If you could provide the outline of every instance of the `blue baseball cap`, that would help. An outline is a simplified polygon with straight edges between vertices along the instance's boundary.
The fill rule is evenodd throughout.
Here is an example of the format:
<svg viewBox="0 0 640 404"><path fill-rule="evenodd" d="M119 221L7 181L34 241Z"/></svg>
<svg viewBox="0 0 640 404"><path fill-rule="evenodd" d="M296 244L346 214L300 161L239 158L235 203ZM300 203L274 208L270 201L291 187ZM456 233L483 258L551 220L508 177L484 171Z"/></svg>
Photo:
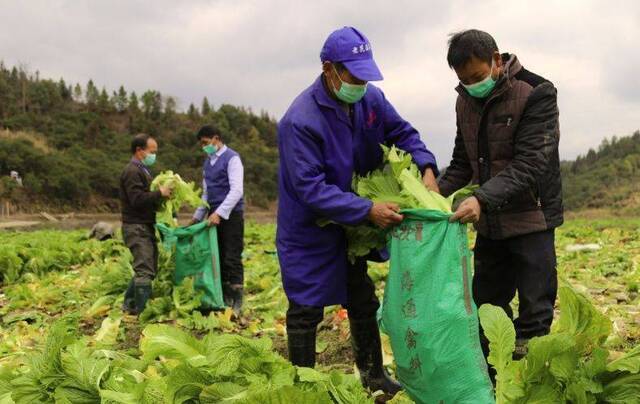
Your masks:
<svg viewBox="0 0 640 404"><path fill-rule="evenodd" d="M366 81L374 81L383 80L383 77L373 58L373 51L368 39L359 31L352 27L344 27L331 33L325 42L321 51L320 56L321 61L340 62L347 68L352 75L361 80Z"/></svg>

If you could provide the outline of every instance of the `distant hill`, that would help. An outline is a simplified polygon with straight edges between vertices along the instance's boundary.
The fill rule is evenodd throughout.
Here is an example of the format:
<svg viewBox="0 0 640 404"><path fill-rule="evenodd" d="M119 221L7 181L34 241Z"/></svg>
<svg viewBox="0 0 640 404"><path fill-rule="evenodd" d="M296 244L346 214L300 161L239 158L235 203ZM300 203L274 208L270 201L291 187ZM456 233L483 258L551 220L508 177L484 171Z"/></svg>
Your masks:
<svg viewBox="0 0 640 404"><path fill-rule="evenodd" d="M640 131L636 131L633 135L619 138L615 137L603 141L597 151L592 149L584 156L579 156L574 162L563 162L561 166L563 178L563 189L565 205L568 210L595 209L606 209L626 214L640 214Z"/></svg>
<svg viewBox="0 0 640 404"><path fill-rule="evenodd" d="M31 73L16 67L8 68L0 61L0 204L9 201L27 211L45 207L51 210L78 209L97 211L114 211L118 209L118 181L120 172L130 157L129 146L132 135L139 132L147 132L158 138L160 149L154 171L170 169L181 174L187 180L200 180L203 155L196 143L195 132L204 123L214 123L221 128L228 144L242 155L245 168L245 188L249 204L265 207L277 198L276 174L278 161L276 121L265 113L255 114L249 109L228 105L213 108L205 96L200 106L190 105L186 112L178 111L175 98L150 89L139 95L122 87L109 93L105 88L99 88L90 80L85 86L68 84L63 80L40 79L39 72ZM565 205L568 210L609 209L623 213L640 214L640 130L629 136L604 140L600 147L573 161L561 162ZM19 187L8 177L11 170L19 171L25 187Z"/></svg>
<svg viewBox="0 0 640 404"><path fill-rule="evenodd" d="M120 172L130 157L129 146L132 135L139 132L148 132L159 140L158 162L153 168L155 172L171 169L189 180L200 180L204 155L196 143L195 132L204 123L214 123L220 127L227 143L241 154L245 167L245 187L249 203L256 205L267 205L277 197L276 177L277 163L276 121L265 113L257 115L248 109L224 104L215 109L205 97L200 106L190 105L186 112L177 111L175 98L150 89L139 95L122 87L109 93L105 88L99 88L90 80L85 86L68 84L62 79L57 81L40 78L38 73L31 73L16 67L9 68L0 62L0 201L9 201L27 210L43 206L53 209L118 210L118 181ZM8 177L11 170L19 171L25 186L19 189Z"/></svg>

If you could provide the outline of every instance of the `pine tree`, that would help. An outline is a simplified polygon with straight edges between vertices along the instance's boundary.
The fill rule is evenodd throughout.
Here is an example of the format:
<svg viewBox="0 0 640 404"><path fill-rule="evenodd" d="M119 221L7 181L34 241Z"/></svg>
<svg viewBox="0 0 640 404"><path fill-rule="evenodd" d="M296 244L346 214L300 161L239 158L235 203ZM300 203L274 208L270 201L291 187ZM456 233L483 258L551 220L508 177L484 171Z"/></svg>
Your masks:
<svg viewBox="0 0 640 404"><path fill-rule="evenodd" d="M76 83L76 84L73 91L73 98L75 102L81 103L83 100L83 91L81 85L78 83Z"/></svg>
<svg viewBox="0 0 640 404"><path fill-rule="evenodd" d="M139 112L140 111L139 100L135 91L131 92L129 99L128 108L128 109L131 114L135 114Z"/></svg>
<svg viewBox="0 0 640 404"><path fill-rule="evenodd" d="M113 109L110 100L109 96L104 86L98 97L97 103L97 107L100 112L108 112L112 110Z"/></svg>
<svg viewBox="0 0 640 404"><path fill-rule="evenodd" d="M164 111L165 115L171 116L175 114L177 106L177 102L175 98L171 96L169 96L165 98L164 107Z"/></svg>
<svg viewBox="0 0 640 404"><path fill-rule="evenodd" d="M212 110L211 108L208 100L207 97L204 97L201 110L203 116L206 116L210 114Z"/></svg>
<svg viewBox="0 0 640 404"><path fill-rule="evenodd" d="M195 107L193 103L192 102L189 106L188 111L188 115L191 120L197 120L199 117L199 112L197 108Z"/></svg>
<svg viewBox="0 0 640 404"><path fill-rule="evenodd" d="M86 102L90 109L94 109L96 106L98 101L99 95L99 91L91 79L87 84L85 94L85 98Z"/></svg>
<svg viewBox="0 0 640 404"><path fill-rule="evenodd" d="M114 105L118 112L124 112L127 108L128 104L128 100L127 93L123 86L121 85L117 93L114 92Z"/></svg>
<svg viewBox="0 0 640 404"><path fill-rule="evenodd" d="M72 95L64 80L61 78L58 83L58 90L62 99L65 101L71 100L72 99Z"/></svg>
<svg viewBox="0 0 640 404"><path fill-rule="evenodd" d="M160 92L152 90L148 90L143 94L141 98L142 102L142 110L147 118L156 119L160 117L162 110L162 97Z"/></svg>

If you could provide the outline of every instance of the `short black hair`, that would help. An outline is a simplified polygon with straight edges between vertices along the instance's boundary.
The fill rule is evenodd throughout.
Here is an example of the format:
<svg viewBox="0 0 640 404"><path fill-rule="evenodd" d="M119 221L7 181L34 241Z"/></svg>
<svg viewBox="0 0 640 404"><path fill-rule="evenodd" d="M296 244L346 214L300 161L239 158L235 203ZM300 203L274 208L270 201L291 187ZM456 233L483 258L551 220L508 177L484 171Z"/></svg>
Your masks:
<svg viewBox="0 0 640 404"><path fill-rule="evenodd" d="M206 125L201 127L197 133L197 139L200 140L203 138L210 138L217 137L221 140L222 140L222 136L221 132L217 126L213 125Z"/></svg>
<svg viewBox="0 0 640 404"><path fill-rule="evenodd" d="M149 134L143 133L139 133L134 136L131 143L131 153L134 155L138 148L146 149L149 139L153 139L152 138Z"/></svg>
<svg viewBox="0 0 640 404"><path fill-rule="evenodd" d="M462 67L474 57L491 64L494 53L498 50L497 44L492 36L486 32L475 29L471 29L451 34L448 43L448 47L447 59L449 67L455 69Z"/></svg>

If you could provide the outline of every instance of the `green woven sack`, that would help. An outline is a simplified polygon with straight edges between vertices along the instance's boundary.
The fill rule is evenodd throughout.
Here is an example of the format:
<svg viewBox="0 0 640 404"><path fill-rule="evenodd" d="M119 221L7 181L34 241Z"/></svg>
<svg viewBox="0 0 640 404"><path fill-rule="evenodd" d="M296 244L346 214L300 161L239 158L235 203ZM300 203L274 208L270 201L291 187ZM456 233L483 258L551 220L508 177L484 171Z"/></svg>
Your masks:
<svg viewBox="0 0 640 404"><path fill-rule="evenodd" d="M493 391L480 345L477 310L472 298L471 287L471 264L466 225L448 222L449 214L431 210L408 210L403 212L405 220L390 231L388 242L390 257L390 269L385 288L383 303L378 314L381 330L389 335L397 369L397 377L411 398L418 403L438 404L471 403L475 404L494 403Z"/></svg>
<svg viewBox="0 0 640 404"><path fill-rule="evenodd" d="M163 247L174 250L175 264L174 282L177 286L187 277L193 277L195 290L203 290L202 307L212 309L225 307L222 291L217 236L217 228L208 226L205 221L188 227L172 228L160 223L156 226L163 236Z"/></svg>

